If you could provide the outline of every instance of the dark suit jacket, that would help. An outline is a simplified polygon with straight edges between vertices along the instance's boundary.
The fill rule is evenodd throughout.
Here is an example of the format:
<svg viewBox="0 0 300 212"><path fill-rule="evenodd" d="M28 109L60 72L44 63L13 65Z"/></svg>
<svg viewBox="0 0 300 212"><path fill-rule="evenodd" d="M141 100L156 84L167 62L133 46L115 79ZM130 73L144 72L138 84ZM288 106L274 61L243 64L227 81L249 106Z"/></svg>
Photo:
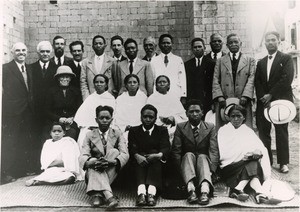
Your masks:
<svg viewBox="0 0 300 212"><path fill-rule="evenodd" d="M139 126L131 127L128 134L128 140L129 152L131 157L134 158L134 154L138 153L142 155L157 152L155 153L162 152L163 154L163 158L165 158L166 159L170 150L170 145L169 136L167 128L160 126L154 125L154 128L150 137L147 136L144 131L142 127L142 125Z"/></svg>
<svg viewBox="0 0 300 212"><path fill-rule="evenodd" d="M177 170L180 170L181 159L187 152L191 152L195 154L195 155L204 154L208 155L211 161L210 167L212 172L214 172L218 166L219 160L219 154L216 133L215 128L213 124L201 121L199 129L199 135L196 140L195 140L190 122L183 122L178 124L176 128L172 145L171 158L174 162Z"/></svg>
<svg viewBox="0 0 300 212"><path fill-rule="evenodd" d="M64 61L62 65L68 65L68 62L69 64L72 60L73 59L64 55ZM51 61L55 64L58 69L58 66L55 62L55 58L54 60L55 57L53 57L49 60Z"/></svg>
<svg viewBox="0 0 300 212"><path fill-rule="evenodd" d="M47 118L48 123L52 123L54 121L58 121L60 117L64 117L68 118L70 117L74 117L80 105L81 105L82 101L80 90L76 88L71 86L67 89L66 93L66 97L65 98L63 92L61 88L62 87L56 86L48 90L46 98L45 107L45 111Z"/></svg>
<svg viewBox="0 0 300 212"><path fill-rule="evenodd" d="M75 65L74 60L70 60L72 61L69 61L67 65L72 69L72 71L76 76L72 78L70 85L71 85L79 89L80 89L80 83L81 69L82 69L81 67L79 68Z"/></svg>
<svg viewBox="0 0 300 212"><path fill-rule="evenodd" d="M267 62L269 58L265 57L258 62L256 71L255 82L256 95L258 100L266 94L272 94L272 101L279 99L285 99L293 102L293 95L291 85L294 75L294 71L293 62L291 56L278 51L274 59L271 69L269 77L269 81L267 81Z"/></svg>
<svg viewBox="0 0 300 212"><path fill-rule="evenodd" d="M2 69L3 75L2 80L2 111L3 117L16 116L21 114L29 107L33 111L34 109L33 98L32 87L33 89L32 71L29 66L25 64L27 75L28 84L29 90L27 90L25 82L21 72L18 67L14 60L10 62L3 65Z"/></svg>

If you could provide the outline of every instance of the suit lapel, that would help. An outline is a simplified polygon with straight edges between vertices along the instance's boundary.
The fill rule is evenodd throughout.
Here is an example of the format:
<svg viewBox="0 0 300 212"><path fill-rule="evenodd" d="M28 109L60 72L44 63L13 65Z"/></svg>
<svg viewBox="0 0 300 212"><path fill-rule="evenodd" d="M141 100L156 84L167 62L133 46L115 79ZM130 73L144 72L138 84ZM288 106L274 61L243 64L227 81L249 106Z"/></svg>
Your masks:
<svg viewBox="0 0 300 212"><path fill-rule="evenodd" d="M243 54L242 53L238 64L237 73L244 68L247 64L247 60L245 55Z"/></svg>
<svg viewBox="0 0 300 212"><path fill-rule="evenodd" d="M276 55L272 64L269 76L269 82L270 80L275 73L276 72L276 68L280 66L279 62L280 64L281 53L278 51Z"/></svg>
<svg viewBox="0 0 300 212"><path fill-rule="evenodd" d="M100 138L100 134L98 129L95 129L93 132L92 138L91 141L98 149L104 156L104 150L102 142Z"/></svg>
<svg viewBox="0 0 300 212"><path fill-rule="evenodd" d="M27 88L25 82L25 81L21 72L19 69L19 68L15 61L12 61L11 65L12 67L11 69L12 71L15 75L21 82L26 90L27 90ZM28 66L24 66L26 67L26 73L28 70Z"/></svg>
<svg viewBox="0 0 300 212"><path fill-rule="evenodd" d="M203 141L203 140L209 133L210 132L208 128L205 123L201 122L200 124L199 131L199 135L196 140L197 145Z"/></svg>
<svg viewBox="0 0 300 212"><path fill-rule="evenodd" d="M229 54L228 54L224 56L224 62L223 62L225 67L226 67L228 71L231 75L232 77L232 69L231 60Z"/></svg>
<svg viewBox="0 0 300 212"><path fill-rule="evenodd" d="M98 74L96 68L94 61L95 61L95 55L91 56L93 57L88 58L87 65L90 71L94 73L94 75L97 75Z"/></svg>
<svg viewBox="0 0 300 212"><path fill-rule="evenodd" d="M194 144L195 144L195 141L192 129L190 122L186 122L186 123L183 128L182 131L184 135L188 138L188 140Z"/></svg>
<svg viewBox="0 0 300 212"><path fill-rule="evenodd" d="M264 82L265 82L269 81L267 79L267 57L266 57L261 60L262 66L261 72Z"/></svg>
<svg viewBox="0 0 300 212"><path fill-rule="evenodd" d="M128 60L125 60L120 62L120 68L122 72L123 70L123 72L125 75L126 76L130 74L130 72L128 66Z"/></svg>
<svg viewBox="0 0 300 212"><path fill-rule="evenodd" d="M136 76L143 67L143 64L141 60L138 58L137 58L136 62L133 68L133 74L136 74Z"/></svg>
<svg viewBox="0 0 300 212"><path fill-rule="evenodd" d="M106 152L110 149L114 148L117 138L115 134L113 129L110 128L108 132L107 141L107 150Z"/></svg>
<svg viewBox="0 0 300 212"><path fill-rule="evenodd" d="M102 66L101 70L101 74L104 74L110 65L112 61L110 60L106 54L104 54L104 57Z"/></svg>

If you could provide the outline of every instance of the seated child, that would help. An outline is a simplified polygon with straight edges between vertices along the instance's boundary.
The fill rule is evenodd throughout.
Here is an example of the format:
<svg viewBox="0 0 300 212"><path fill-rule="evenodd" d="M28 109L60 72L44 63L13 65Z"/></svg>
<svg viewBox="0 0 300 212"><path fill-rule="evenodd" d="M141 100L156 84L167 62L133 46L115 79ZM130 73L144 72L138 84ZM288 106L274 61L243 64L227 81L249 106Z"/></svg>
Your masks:
<svg viewBox="0 0 300 212"><path fill-rule="evenodd" d="M52 126L50 133L52 139L49 139L44 143L41 154L41 168L44 172L32 179L26 181L26 186L53 184L57 185L70 184L74 183L79 172L79 163L78 158L80 154L78 145L75 140L70 137L64 137L66 131L64 126L56 121Z"/></svg>

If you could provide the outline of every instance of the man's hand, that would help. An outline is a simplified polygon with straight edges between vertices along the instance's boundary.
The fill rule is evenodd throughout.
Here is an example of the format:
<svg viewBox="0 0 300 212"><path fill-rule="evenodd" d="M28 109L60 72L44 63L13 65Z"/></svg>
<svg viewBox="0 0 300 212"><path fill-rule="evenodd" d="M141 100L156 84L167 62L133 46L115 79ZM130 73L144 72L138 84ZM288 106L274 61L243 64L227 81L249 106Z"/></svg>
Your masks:
<svg viewBox="0 0 300 212"><path fill-rule="evenodd" d="M149 163L155 161L161 160L161 159L163 155L162 153L155 153L151 154L145 155L146 158Z"/></svg>
<svg viewBox="0 0 300 212"><path fill-rule="evenodd" d="M113 160L107 160L108 164L109 167L116 166L118 162L117 163L117 159Z"/></svg>
<svg viewBox="0 0 300 212"><path fill-rule="evenodd" d="M139 154L135 154L135 156L134 156L137 162L140 166L144 167L148 165L148 161L147 161L146 157L143 156Z"/></svg>
<svg viewBox="0 0 300 212"><path fill-rule="evenodd" d="M105 169L109 167L108 166L109 164L107 160L103 158L97 159L98 158L94 158L90 159L90 160L86 162L86 167L89 168L96 170L94 171L99 171L101 172L105 170Z"/></svg>
<svg viewBox="0 0 300 212"><path fill-rule="evenodd" d="M71 125L73 122L73 117L68 117L70 118L66 118L65 123L66 124L67 124Z"/></svg>
<svg viewBox="0 0 300 212"><path fill-rule="evenodd" d="M218 100L220 109L221 108L225 108L226 106L226 102L224 97L219 97Z"/></svg>
<svg viewBox="0 0 300 212"><path fill-rule="evenodd" d="M246 106L247 102L247 98L243 96L241 97L239 102L241 106Z"/></svg>
<svg viewBox="0 0 300 212"><path fill-rule="evenodd" d="M65 124L65 123L67 119L68 118L62 117L60 118L59 119L59 123L61 124Z"/></svg>
<svg viewBox="0 0 300 212"><path fill-rule="evenodd" d="M260 101L264 104L264 107L268 107L272 98L272 95L270 94L265 94L261 99L260 97Z"/></svg>

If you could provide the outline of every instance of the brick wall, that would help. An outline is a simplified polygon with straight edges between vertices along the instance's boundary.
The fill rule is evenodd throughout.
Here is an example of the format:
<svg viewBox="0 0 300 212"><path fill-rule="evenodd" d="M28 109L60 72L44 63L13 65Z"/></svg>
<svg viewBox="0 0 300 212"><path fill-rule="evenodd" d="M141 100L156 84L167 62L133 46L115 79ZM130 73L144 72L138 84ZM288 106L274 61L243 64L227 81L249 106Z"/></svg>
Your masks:
<svg viewBox="0 0 300 212"><path fill-rule="evenodd" d="M4 0L6 1L1 1L1 5L3 25L3 35L2 58L2 62L5 63L9 62L12 58L10 51L11 48L14 43L19 42L24 42L24 16L23 1L9 0Z"/></svg>

